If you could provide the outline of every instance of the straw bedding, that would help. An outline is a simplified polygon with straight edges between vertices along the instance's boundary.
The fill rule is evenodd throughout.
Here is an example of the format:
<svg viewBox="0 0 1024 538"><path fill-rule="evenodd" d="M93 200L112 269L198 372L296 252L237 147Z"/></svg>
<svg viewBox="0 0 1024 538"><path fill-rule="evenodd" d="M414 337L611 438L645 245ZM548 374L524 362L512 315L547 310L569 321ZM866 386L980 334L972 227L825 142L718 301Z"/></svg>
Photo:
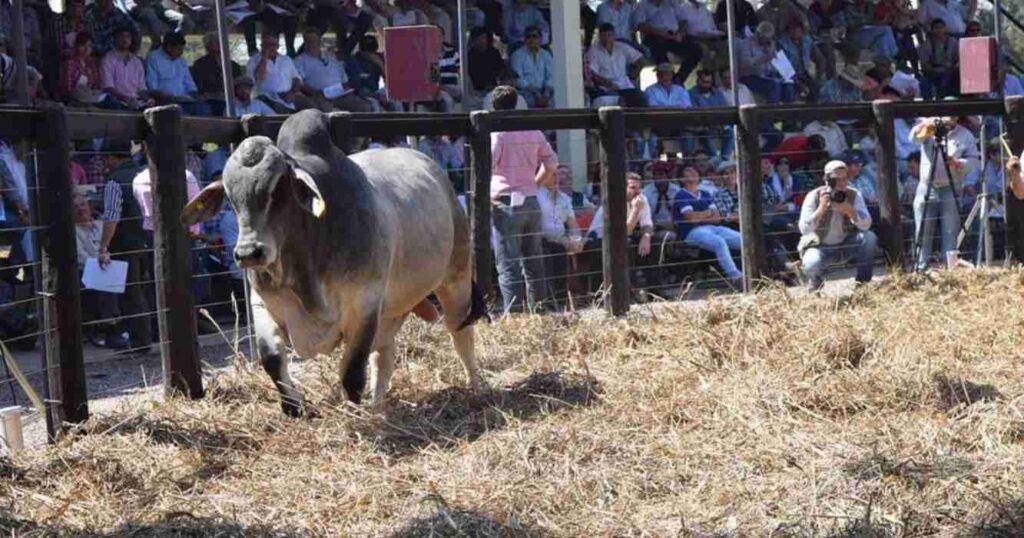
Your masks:
<svg viewBox="0 0 1024 538"><path fill-rule="evenodd" d="M323 414L319 420L287 419L266 375L243 361L209 376L207 400L138 402L91 422L58 445L0 460L0 530L20 535L256 536L725 536L1021 536L1024 531L1024 272L984 271L894 278L845 298L793 297L771 289L752 297L713 299L701 306L648 306L623 321L590 316L512 318L478 329L478 350L493 390L478 396L455 387L464 377L443 328L411 322L400 336L400 363L384 415L323 401L337 377L335 362L325 358L299 364L299 377Z"/></svg>

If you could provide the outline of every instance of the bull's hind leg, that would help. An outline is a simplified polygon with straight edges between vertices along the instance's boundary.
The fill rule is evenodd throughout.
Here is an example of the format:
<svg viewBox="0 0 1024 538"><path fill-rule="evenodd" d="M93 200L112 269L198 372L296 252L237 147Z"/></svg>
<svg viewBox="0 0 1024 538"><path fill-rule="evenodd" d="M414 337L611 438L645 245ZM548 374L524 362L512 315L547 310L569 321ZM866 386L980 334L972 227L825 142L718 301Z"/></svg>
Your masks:
<svg viewBox="0 0 1024 538"><path fill-rule="evenodd" d="M395 367L395 354L396 350L395 337L407 316L403 316L392 320L382 321L376 344L377 348L373 355L373 363L372 380L373 392L371 400L371 406L378 409L383 406Z"/></svg>
<svg viewBox="0 0 1024 538"><path fill-rule="evenodd" d="M468 276L462 277L444 282L435 292L442 305L444 313L444 322L451 335L455 349L464 366L468 379L469 387L475 391L481 390L482 382L481 374L476 361L474 340L475 336L473 324L464 324L474 313L474 299L472 279Z"/></svg>
<svg viewBox="0 0 1024 538"><path fill-rule="evenodd" d="M270 316L258 295L253 291L250 298L253 314L253 320L258 353L263 367L274 383L281 396L281 403L283 411L288 415L294 417L301 416L305 410L305 403L304 396L290 376L289 369L289 358L284 344L288 339L287 334Z"/></svg>

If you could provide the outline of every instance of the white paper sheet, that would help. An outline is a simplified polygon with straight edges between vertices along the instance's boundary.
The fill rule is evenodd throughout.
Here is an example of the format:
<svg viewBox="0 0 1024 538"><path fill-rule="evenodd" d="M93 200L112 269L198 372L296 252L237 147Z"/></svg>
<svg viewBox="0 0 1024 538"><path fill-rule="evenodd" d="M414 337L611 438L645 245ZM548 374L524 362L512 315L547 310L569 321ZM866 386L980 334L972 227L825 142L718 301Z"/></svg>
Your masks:
<svg viewBox="0 0 1024 538"><path fill-rule="evenodd" d="M328 99L335 99L351 93L355 90L350 88L346 88L341 84L336 84L334 85L325 87L322 91L323 95Z"/></svg>
<svg viewBox="0 0 1024 538"><path fill-rule="evenodd" d="M85 265L82 278L82 284L84 288L99 291L118 294L123 294L125 291L128 263L124 261L112 260L106 268L101 268L96 258L88 258Z"/></svg>
<svg viewBox="0 0 1024 538"><path fill-rule="evenodd" d="M778 50L772 62L772 65L784 81L793 81L796 75L796 72L788 58L782 50Z"/></svg>

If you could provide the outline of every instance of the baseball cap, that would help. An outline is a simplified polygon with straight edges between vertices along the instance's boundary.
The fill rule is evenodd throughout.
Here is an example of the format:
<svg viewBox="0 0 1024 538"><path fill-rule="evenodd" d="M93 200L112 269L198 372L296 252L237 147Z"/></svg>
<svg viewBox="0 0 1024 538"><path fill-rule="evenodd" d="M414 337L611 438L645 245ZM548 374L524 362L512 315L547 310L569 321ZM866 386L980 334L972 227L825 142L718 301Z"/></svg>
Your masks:
<svg viewBox="0 0 1024 538"><path fill-rule="evenodd" d="M863 151L855 149L850 149L843 153L843 159L847 164L863 165L868 161Z"/></svg>
<svg viewBox="0 0 1024 538"><path fill-rule="evenodd" d="M737 168L737 162L733 160L725 160L720 163L717 167L717 172L724 172L731 168Z"/></svg>
<svg viewBox="0 0 1024 538"><path fill-rule="evenodd" d="M833 160L828 162L825 166L824 172L826 176L831 174L835 172L839 169L846 169L847 167L846 163L841 160Z"/></svg>

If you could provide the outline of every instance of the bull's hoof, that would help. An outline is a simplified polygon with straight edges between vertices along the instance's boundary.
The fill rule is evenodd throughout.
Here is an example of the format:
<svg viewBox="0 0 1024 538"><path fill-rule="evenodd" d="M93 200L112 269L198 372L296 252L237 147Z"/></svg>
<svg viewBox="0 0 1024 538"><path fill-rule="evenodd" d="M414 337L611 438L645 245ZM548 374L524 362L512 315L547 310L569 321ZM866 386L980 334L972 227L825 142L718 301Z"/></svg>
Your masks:
<svg viewBox="0 0 1024 538"><path fill-rule="evenodd" d="M283 412L288 416L292 418L319 418L320 416L319 410L315 406L308 404L302 404L287 400L282 400L281 404Z"/></svg>

